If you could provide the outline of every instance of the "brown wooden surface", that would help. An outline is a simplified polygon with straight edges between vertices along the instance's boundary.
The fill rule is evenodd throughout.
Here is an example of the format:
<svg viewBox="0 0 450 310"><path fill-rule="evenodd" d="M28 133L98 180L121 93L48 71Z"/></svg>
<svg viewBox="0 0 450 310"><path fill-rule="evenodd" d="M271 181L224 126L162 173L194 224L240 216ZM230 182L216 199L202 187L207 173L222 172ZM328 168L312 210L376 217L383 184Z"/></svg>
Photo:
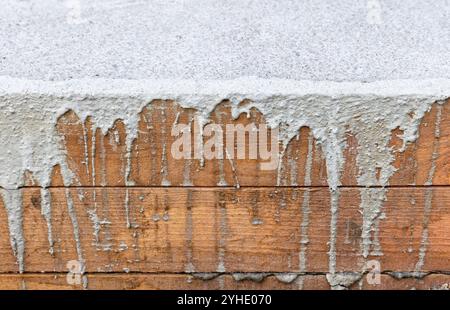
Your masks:
<svg viewBox="0 0 450 310"><path fill-rule="evenodd" d="M161 186L164 175L161 171L164 157L167 162L166 180L173 186L184 186L184 170L189 169L189 178L193 186L217 186L220 181L220 170L219 160L207 160L202 168L199 160L177 160L170 157L170 146L176 138L171 136L171 128L178 116L178 124L188 124L193 117L193 111L180 108L177 104L170 101L155 101L141 113L138 136L132 146L130 179L138 186ZM92 123L88 120L84 125L74 113L69 112L60 118L58 125L59 132L64 136L70 168L76 173L77 181L73 185L86 186L125 186L124 174L126 162L125 127L119 119L104 137L98 128L93 139ZM400 137L402 133L400 129L393 130L391 145L395 157L394 166L398 169L390 180L390 186L411 185L425 185L431 167L434 145L437 144L436 167L432 181L432 185L450 185L450 105L448 101L441 109L441 119L438 125L436 119L438 105L434 105L431 111L425 115L419 129L419 137L415 143L409 143L405 151L399 152L402 145ZM287 147L282 163L281 176L282 183L277 185L277 170L260 170L261 160L233 160L233 165L224 154L223 167L223 177L228 185L235 186L238 180L239 186L304 186L305 167L308 150L308 138L311 133L309 129L305 127L299 130L298 137L294 137ZM359 172L356 161L358 142L352 133L348 133L347 146L345 152L346 162L341 179L342 186L357 186L356 178ZM264 123L264 118L258 111L252 110L249 117L243 114L236 120L232 119L229 105L224 101L212 114L211 122L221 124L235 124ZM312 151L311 186L327 186L326 162L320 146L314 141ZM435 138L435 126L439 126L440 136ZM166 149L166 156L164 156L163 145ZM63 185L59 181L53 185ZM295 167L295 175L291 168Z"/></svg>
<svg viewBox="0 0 450 310"><path fill-rule="evenodd" d="M236 281L232 275L222 275L206 280L195 275L183 274L90 274L86 276L91 289L106 290L172 290L176 289L189 290L225 289L234 290L246 289L251 290L277 290L320 289L325 290L331 289L324 275L308 275L300 276L289 283L279 281L276 275L267 275L260 281L246 280ZM442 274L431 274L421 278L406 278L401 280L386 274L381 274L381 285L373 285L368 283L365 277L351 285L348 289L395 290L428 289L435 290L450 290L450 276ZM83 289L82 285L68 285L65 274L26 274L18 275L14 274L0 275L0 280L3 284L1 289L10 290L35 290L39 289L50 290L58 290Z"/></svg>
<svg viewBox="0 0 450 310"><path fill-rule="evenodd" d="M260 160L210 160L202 167L199 160L174 160L167 151L175 138L169 134L176 117L179 123L188 123L193 117L193 111L183 109L171 101L155 101L141 113L138 136L132 147L130 180L134 186L125 187L126 156L125 127L119 119L104 137L99 129L95 130L89 118L84 125L73 112L66 113L58 122L58 130L63 137L69 166L77 178L69 188L64 188L59 167L55 167L50 190L52 202L52 235L55 242L53 256L49 252L47 224L41 212L41 190L34 182L31 173L23 191L25 254L25 274L19 274L16 260L11 249L5 208L0 199L0 278L0 288L58 289L72 287L65 280L68 261L84 259L90 289L130 288L143 289L202 289L235 288L267 289L330 288L324 275L329 271L330 213L330 192L327 186L326 162L321 149L307 127L301 128L286 150L280 172L260 170ZM361 239L362 219L360 205L360 191L371 190L356 184L359 168L356 163L358 141L352 133L348 133L345 165L341 179L336 246L336 268L338 272L361 271L366 260L377 259L381 264L382 283L372 287L363 280L350 288L378 289L445 288L449 281L446 274L450 272L450 136L450 105L448 101L442 108L435 105L425 116L420 126L418 140L400 153L402 130L393 130L391 141L397 170L391 179L382 211L386 217L380 221L378 236L382 253L372 250L368 258L361 256ZM212 113L211 122L243 124L264 122L263 115L252 109L249 119L245 114L233 121L228 103L224 102ZM276 279L273 273L305 272L302 282L284 283ZM399 280L388 274L393 271L407 274L416 271L432 272L422 279L409 277ZM262 282L234 280L233 273L265 274ZM313 139L311 151L311 184L305 183L309 139ZM308 226L301 228L305 223L304 194L309 194ZM194 273L218 273L218 277L207 280L195 277ZM416 270L423 245L426 253L423 266ZM432 164L436 166L431 186L427 181ZM305 270L300 270L302 248L306 256ZM75 214L69 213L68 196L73 201ZM307 247L301 246L306 232L308 239ZM441 108L441 122L437 122L437 110ZM441 135L435 137L436 125ZM74 214L78 225L74 225Z"/></svg>
<svg viewBox="0 0 450 310"><path fill-rule="evenodd" d="M82 252L87 272L121 272L125 270L133 272L216 272L222 259L226 272L298 272L302 217L299 211L305 192L310 191L310 220L308 228L309 242L306 253L307 271L327 273L328 269L328 249L330 217L328 189L270 188L136 188L128 189L131 227L127 227L124 203L126 188L82 188L70 190L75 209ZM67 206L66 190L62 188L51 188L53 212L52 220L55 255L50 255L47 237L47 227L40 210L40 191L36 188L24 189L24 228L26 244L25 272L64 272L68 261L78 259L74 229ZM407 188L391 188L383 208L386 218L381 221L379 235L383 256L371 255L367 259L378 259L384 271L414 271L418 260L424 226L424 197L429 188ZM361 224L358 196L360 188L342 188L341 193L340 210L337 228L337 271L360 270L363 260L359 243ZM422 271L449 271L448 256L450 249L450 187L433 187L432 192L434 204L428 216L428 244L425 262ZM2 258L0 272L18 271L15 260L10 251L8 233L2 233L0 240ZM97 217L106 224L101 225L98 232L99 240L95 240L95 227L90 217L94 190L99 200L97 204ZM5 215L1 215L1 227L7 227Z"/></svg>

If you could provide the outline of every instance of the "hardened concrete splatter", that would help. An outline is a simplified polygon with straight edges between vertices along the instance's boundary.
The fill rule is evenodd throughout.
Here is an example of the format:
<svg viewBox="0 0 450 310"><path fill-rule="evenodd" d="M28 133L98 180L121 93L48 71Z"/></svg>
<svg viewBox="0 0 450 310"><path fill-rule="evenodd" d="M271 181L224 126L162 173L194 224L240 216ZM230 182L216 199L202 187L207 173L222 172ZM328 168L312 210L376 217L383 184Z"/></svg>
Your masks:
<svg viewBox="0 0 450 310"><path fill-rule="evenodd" d="M0 81L0 107L1 141L3 146L0 150L0 185L4 190L3 195L8 213L12 245L22 270L24 245L22 233L21 196L19 189L24 183L23 173L30 170L43 188L49 187L51 171L56 164L60 164L65 186L77 181L67 166L63 139L57 133L55 125L59 117L69 110L73 110L83 122L91 116L93 124L105 134L117 119L122 119L126 127L127 163L123 170L127 185L133 184L129 177L131 143L137 137L138 113L154 99L173 99L185 108L194 108L201 124L206 124L212 111L223 99L231 101L233 117L238 117L240 113L248 113L253 106L263 113L270 127L274 128L283 125L280 137L285 149L288 142L298 133L298 129L304 126L311 128L314 138L321 144L327 163L328 184L332 195L331 211L329 259L330 273L335 273L336 257L336 226L338 214L340 178L345 159L343 155L347 131L354 133L358 142L358 153L357 162L360 170L358 186L386 186L395 170L391 164L393 160L392 150L388 145L393 129L400 128L404 133L402 137L404 144L416 140L418 126L422 118L434 102L441 103L450 95L450 80L427 80L417 81L405 80L364 83L349 82L345 83L246 78L225 81L155 80L128 81L120 80L74 80L62 82L33 81L2 77ZM370 192L363 189L361 207L363 215L363 253L371 242L368 235L374 220L379 220L382 203L385 198L385 190ZM44 203L43 214L47 217L49 207ZM246 103L238 106L245 99Z"/></svg>

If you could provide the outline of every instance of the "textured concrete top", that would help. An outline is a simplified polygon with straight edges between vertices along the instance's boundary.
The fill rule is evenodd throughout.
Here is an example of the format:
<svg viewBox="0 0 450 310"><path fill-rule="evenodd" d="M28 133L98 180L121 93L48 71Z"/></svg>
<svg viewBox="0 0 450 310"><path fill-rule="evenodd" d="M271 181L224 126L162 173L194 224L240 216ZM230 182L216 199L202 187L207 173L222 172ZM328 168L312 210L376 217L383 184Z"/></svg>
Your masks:
<svg viewBox="0 0 450 310"><path fill-rule="evenodd" d="M29 79L50 80L63 80L79 78L162 79L231 79L248 76L302 80L363 81L406 79L450 78L450 0L364 0L328 1L248 0L148 0L2 0L0 12L0 75Z"/></svg>

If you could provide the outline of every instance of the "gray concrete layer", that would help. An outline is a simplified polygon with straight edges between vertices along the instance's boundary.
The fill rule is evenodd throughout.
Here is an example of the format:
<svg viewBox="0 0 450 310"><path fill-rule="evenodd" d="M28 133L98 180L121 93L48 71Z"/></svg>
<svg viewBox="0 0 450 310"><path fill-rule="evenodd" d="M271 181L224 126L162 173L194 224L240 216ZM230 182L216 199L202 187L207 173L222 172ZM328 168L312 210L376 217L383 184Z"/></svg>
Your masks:
<svg viewBox="0 0 450 310"><path fill-rule="evenodd" d="M246 0L226 1L150 0L2 0L0 4L0 75L39 80L64 80L77 78L150 79L231 79L248 76L302 80L362 81L402 79L450 78L450 2L445 0L370 0L352 1Z"/></svg>

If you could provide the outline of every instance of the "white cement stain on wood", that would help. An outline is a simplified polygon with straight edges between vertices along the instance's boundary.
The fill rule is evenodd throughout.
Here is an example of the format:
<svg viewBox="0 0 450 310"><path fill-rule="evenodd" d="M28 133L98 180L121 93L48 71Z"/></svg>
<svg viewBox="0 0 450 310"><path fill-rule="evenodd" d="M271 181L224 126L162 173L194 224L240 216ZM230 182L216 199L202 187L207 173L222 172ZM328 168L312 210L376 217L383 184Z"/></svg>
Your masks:
<svg viewBox="0 0 450 310"><path fill-rule="evenodd" d="M2 194L3 202L6 208L7 213L9 230L10 234L10 241L12 250L17 260L18 269L21 274L24 270L24 255L25 241L23 237L23 219L22 214L23 210L22 199L22 189L12 190L2 189Z"/></svg>
<svg viewBox="0 0 450 310"><path fill-rule="evenodd" d="M301 235L299 259L299 272L303 273L307 271L307 258L306 254L309 242L309 235L310 201L310 190L306 189L303 193L303 199L301 207L302 211ZM311 176L313 144L313 137L311 132L308 137L308 148L305 169L304 186L311 186ZM298 281L299 289L303 289L303 276Z"/></svg>
<svg viewBox="0 0 450 310"><path fill-rule="evenodd" d="M136 136L139 113L154 99L173 99L185 108L194 108L202 126L206 124L216 105L226 98L232 103L232 113L235 118L255 107L264 114L270 128L283 127L280 136L284 149L302 126L311 128L313 136L322 146L327 164L328 185L332 194L330 232L330 273L335 273L335 253L336 227L338 212L340 178L344 162L345 135L347 131L355 133L359 142L357 162L360 170L358 186L386 186L395 170L392 164L393 156L388 143L393 129L400 128L405 133L402 137L404 144L416 140L419 122L434 102L440 103L450 95L450 80L426 80L418 81L404 80L367 83L347 83L257 79L249 78L225 81L163 80L128 81L122 80L74 80L62 82L33 81L2 77L0 81L0 137L4 147L0 149L0 182L9 218L12 245L22 271L24 250L21 224L22 220L20 187L24 185L24 172L30 170L43 188L49 187L51 172L55 164L60 164L65 186L74 182L73 173L67 167L65 150L61 147L61 138L57 133L55 125L59 117L69 110L73 110L83 122L90 116L95 128L99 128L104 136L118 118L124 121L126 129L127 162L124 176L127 186L133 185L133 181L129 180L131 145ZM363 237L363 254L369 243L368 234L379 214L386 192L381 189L361 201L364 222ZM93 134L92 153L95 154L95 139ZM92 163L92 177L94 181L95 169ZM245 98L247 103L238 106ZM124 208L128 208L127 197Z"/></svg>
<svg viewBox="0 0 450 310"><path fill-rule="evenodd" d="M425 193L424 212L424 216L422 226L422 237L419 250L419 255L418 260L415 267L415 273L420 274L425 263L425 259L426 253L428 246L428 241L430 213L431 211L433 198L432 187L427 188ZM440 105L437 109L436 121L435 122L434 134L433 149L430 168L426 182L426 185L432 185L432 183L436 168L436 162L438 154L440 133L440 129L442 114L442 108Z"/></svg>

